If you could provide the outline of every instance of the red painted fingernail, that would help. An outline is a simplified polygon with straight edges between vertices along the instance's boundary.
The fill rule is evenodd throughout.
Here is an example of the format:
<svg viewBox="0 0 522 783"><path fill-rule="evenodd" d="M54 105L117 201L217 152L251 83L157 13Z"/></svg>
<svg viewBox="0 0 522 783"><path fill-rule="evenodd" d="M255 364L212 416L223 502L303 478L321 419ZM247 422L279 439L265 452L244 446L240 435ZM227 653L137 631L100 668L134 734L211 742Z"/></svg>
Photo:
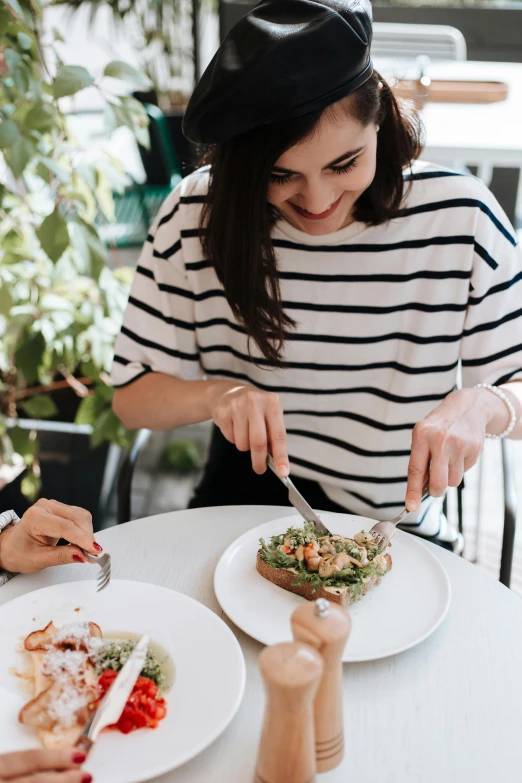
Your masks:
<svg viewBox="0 0 522 783"><path fill-rule="evenodd" d="M91 783L92 779L92 776L88 773L84 775L81 780L81 783Z"/></svg>
<svg viewBox="0 0 522 783"><path fill-rule="evenodd" d="M82 563L84 562L83 558L79 555L80 554L74 553L72 557L73 557L73 560L77 562Z"/></svg>
<svg viewBox="0 0 522 783"><path fill-rule="evenodd" d="M72 759L73 763L78 764L82 764L85 762L86 758L86 754L83 752L75 752L72 757Z"/></svg>
<svg viewBox="0 0 522 783"><path fill-rule="evenodd" d="M96 542L93 543L93 548L95 548L98 552L102 552L103 550L103 548Z"/></svg>

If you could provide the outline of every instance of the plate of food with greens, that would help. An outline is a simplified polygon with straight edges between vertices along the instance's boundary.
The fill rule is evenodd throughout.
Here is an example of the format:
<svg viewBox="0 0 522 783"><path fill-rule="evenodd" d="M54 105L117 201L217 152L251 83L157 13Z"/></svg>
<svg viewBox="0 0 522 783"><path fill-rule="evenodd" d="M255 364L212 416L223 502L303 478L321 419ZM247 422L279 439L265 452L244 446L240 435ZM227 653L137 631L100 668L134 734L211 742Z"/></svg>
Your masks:
<svg viewBox="0 0 522 783"><path fill-rule="evenodd" d="M311 523L306 523L297 515L277 519L249 530L230 545L220 558L214 577L215 592L222 609L239 628L262 643L271 644L291 639L290 616L301 601L324 598L345 608L353 618L352 631L344 652L343 662L372 660L399 653L423 641L439 627L447 613L451 598L450 581L443 566L430 547L410 534L398 530L384 553L380 552L370 532L374 521L356 516L324 512L319 515L333 535L326 536L318 533Z"/></svg>
<svg viewBox="0 0 522 783"><path fill-rule="evenodd" d="M42 747L50 749L73 748L100 702L142 636L147 633L150 639L145 663L118 721L101 732L89 755L89 769L97 783L139 783L176 768L199 754L223 732L237 711L244 692L245 666L241 648L228 626L211 610L185 595L158 586L130 581L112 580L108 589L96 594L89 580L50 586L21 596L0 607L2 647L0 658L0 752Z"/></svg>

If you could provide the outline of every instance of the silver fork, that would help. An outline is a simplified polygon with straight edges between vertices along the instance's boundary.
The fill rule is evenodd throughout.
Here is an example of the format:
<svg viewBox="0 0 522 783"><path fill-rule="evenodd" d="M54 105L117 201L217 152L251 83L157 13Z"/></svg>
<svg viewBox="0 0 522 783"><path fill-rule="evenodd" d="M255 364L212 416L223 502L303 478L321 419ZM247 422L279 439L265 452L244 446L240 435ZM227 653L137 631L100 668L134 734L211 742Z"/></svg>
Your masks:
<svg viewBox="0 0 522 783"><path fill-rule="evenodd" d="M379 552L383 552L396 531L396 527L410 512L405 508L398 516L390 521L385 521L377 522L371 529L369 533L373 536ZM429 495L429 480L424 486L422 490L422 501Z"/></svg>
<svg viewBox="0 0 522 783"><path fill-rule="evenodd" d="M108 553L95 557L81 548L81 552L89 563L99 566L101 570L98 575L97 582L97 592L104 590L109 584L111 576L111 557Z"/></svg>

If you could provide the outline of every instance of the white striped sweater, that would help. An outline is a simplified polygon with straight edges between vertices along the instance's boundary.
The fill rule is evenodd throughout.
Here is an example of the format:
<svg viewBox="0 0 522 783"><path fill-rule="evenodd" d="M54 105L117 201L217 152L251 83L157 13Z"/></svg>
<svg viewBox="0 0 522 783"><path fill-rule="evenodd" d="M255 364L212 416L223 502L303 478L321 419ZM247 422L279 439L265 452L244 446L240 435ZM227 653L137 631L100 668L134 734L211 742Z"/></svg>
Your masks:
<svg viewBox="0 0 522 783"><path fill-rule="evenodd" d="M292 474L318 481L329 498L353 513L380 519L390 518L403 506L412 428L455 387L459 362L463 387L522 379L522 257L512 227L495 198L479 180L419 162L405 177L411 184L401 217L376 227L356 222L331 235L309 236L281 220L272 230L284 307L298 325L285 340L285 368L273 370L253 346L258 365L249 360L246 333L234 317L213 268L204 258L200 240L200 215L208 184L208 172L204 169L186 178L166 200L144 246L116 347L112 374L115 387L129 384L146 372L161 372L187 379L211 378L236 379L279 394L284 412ZM440 533L439 505L428 513L426 507L407 523L428 536Z"/></svg>

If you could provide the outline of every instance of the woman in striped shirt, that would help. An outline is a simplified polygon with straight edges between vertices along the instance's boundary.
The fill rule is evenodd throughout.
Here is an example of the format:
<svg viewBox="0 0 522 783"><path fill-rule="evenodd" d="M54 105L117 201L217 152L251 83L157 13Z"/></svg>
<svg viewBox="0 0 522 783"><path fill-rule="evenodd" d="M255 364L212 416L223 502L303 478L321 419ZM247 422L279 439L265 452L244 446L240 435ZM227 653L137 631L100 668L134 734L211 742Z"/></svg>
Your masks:
<svg viewBox="0 0 522 783"><path fill-rule="evenodd" d="M208 166L186 178L164 203L142 253L114 356L114 410L130 428L166 429L211 418L216 424L205 474L191 505L286 503L285 489L266 469L267 449L272 451L280 476L291 472L299 489L314 507L386 519L408 504L407 529L452 545L458 540L441 513L441 498L477 460L487 436L522 437L521 406L522 355L520 293L522 260L512 227L491 193L478 180L416 161L421 151L420 125L397 104L387 84L373 70L369 55L371 32L370 9L366 0L354 3L265 0L239 23L223 44L195 92L185 117L185 131L193 140L209 144ZM429 475L431 498L421 503L422 488Z"/></svg>

